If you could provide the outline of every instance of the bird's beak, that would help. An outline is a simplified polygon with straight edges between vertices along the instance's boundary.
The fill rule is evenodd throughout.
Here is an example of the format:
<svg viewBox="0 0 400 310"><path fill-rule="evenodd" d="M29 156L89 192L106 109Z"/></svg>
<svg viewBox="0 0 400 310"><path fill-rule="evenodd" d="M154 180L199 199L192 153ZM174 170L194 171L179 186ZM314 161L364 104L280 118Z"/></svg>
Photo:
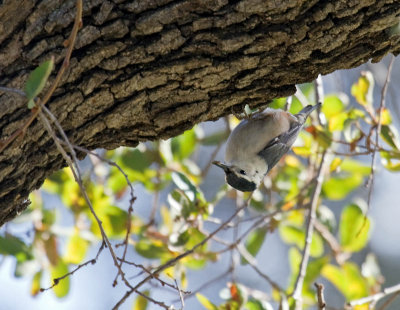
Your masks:
<svg viewBox="0 0 400 310"><path fill-rule="evenodd" d="M230 167L218 161L214 161L211 163L221 168L225 171L227 171L229 168Z"/></svg>

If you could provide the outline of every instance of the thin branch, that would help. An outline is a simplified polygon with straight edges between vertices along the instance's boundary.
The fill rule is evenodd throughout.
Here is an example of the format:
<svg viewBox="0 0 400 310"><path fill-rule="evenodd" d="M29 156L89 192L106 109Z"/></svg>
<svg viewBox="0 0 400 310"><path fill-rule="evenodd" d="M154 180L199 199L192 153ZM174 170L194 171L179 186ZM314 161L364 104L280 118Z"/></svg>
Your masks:
<svg viewBox="0 0 400 310"><path fill-rule="evenodd" d="M309 212L308 219L306 234L306 238L304 248L302 254L302 258L301 263L299 269L299 273L297 277L294 290L292 295L295 300L295 310L302 310L302 290L307 267L309 259L312 237L314 230L314 224L316 217L316 211L318 204L318 200L321 190L325 172L328 161L325 150L322 155L322 156L317 175L317 182L311 197L311 207Z"/></svg>
<svg viewBox="0 0 400 310"><path fill-rule="evenodd" d="M83 267L84 267L90 264L94 265L97 261L100 254L104 248L105 247L105 243L103 241L94 259L91 259L85 262L86 263L79 264L76 268L60 277L56 278L53 279L53 284L49 287L40 289L40 292L43 292L51 289L55 286L58 285L59 281L74 274L76 272Z"/></svg>
<svg viewBox="0 0 400 310"><path fill-rule="evenodd" d="M400 296L400 291L399 291L395 293L386 300L384 304L380 307L379 308L378 310L383 310L387 308L390 304Z"/></svg>
<svg viewBox="0 0 400 310"><path fill-rule="evenodd" d="M120 300L112 309L115 310L119 308L126 300L129 296L148 281L161 272L166 269L175 264L182 259L190 255L198 248L202 246L212 238L234 219L239 213L247 207L251 198L251 194L250 196L243 205L234 212L230 217L208 236L189 250L185 252L170 260L164 264L158 267L152 274L148 276L128 291L125 294Z"/></svg>
<svg viewBox="0 0 400 310"><path fill-rule="evenodd" d="M323 284L318 283L314 283L315 288L316 286L317 291L318 309L320 310L324 310L326 309L326 305L324 295L324 288Z"/></svg>
<svg viewBox="0 0 400 310"><path fill-rule="evenodd" d="M23 97L27 97L26 96L25 92L19 89L12 88L0 86L0 91L8 93L9 92L17 94Z"/></svg>
<svg viewBox="0 0 400 310"><path fill-rule="evenodd" d="M351 301L346 304L349 307L354 307L358 305L361 305L373 302L376 302L385 297L392 294L400 292L400 284L398 284L391 287L385 288L383 291L376 294L372 295L356 300Z"/></svg>
<svg viewBox="0 0 400 310"><path fill-rule="evenodd" d="M231 273L231 268L228 268L226 271L219 275L215 277L204 283L196 289L191 291L191 293L185 296L186 299L190 298L194 296L199 292L206 288L207 288L214 283L222 279ZM174 300L173 302L175 302Z"/></svg>
<svg viewBox="0 0 400 310"><path fill-rule="evenodd" d="M56 89L65 71L69 64L69 62L73 49L76 39L78 31L82 24L82 10L83 12L82 0L76 0L76 13L73 27L70 35L67 40L68 48L62 64L52 85L45 95L42 101L38 99L36 103L36 107L32 111L31 116L22 127L18 129L9 137L3 142L0 142L0 153L9 145L19 136L24 134L27 129L31 124L37 117L41 111L41 107L45 105L48 101Z"/></svg>
<svg viewBox="0 0 400 310"><path fill-rule="evenodd" d="M181 309L184 309L184 300L181 290L180 290L177 282L175 278L174 280L175 284L178 289L179 293L179 295L182 307Z"/></svg>
<svg viewBox="0 0 400 310"><path fill-rule="evenodd" d="M249 253L248 252L244 246L240 244L239 243L236 247L237 251L246 259L248 264L252 267L254 271L269 283L273 288L282 293L284 293L284 290L274 281L268 276L265 274L258 268L256 259Z"/></svg>
<svg viewBox="0 0 400 310"><path fill-rule="evenodd" d="M376 128L375 137L375 144L373 150L371 162L371 172L369 178L367 182L367 187L369 187L367 202L368 209L369 211L371 201L373 186L376 167L376 154L378 149L379 139L380 134L382 125L382 119L381 115L383 110L385 107L385 99L389 82L390 80L391 73L395 58L396 57L392 56L390 63L388 67L386 78L384 85L381 92L381 98L380 105L378 111L378 120ZM360 230L361 231L363 227L366 222L366 216L364 219L364 223Z"/></svg>

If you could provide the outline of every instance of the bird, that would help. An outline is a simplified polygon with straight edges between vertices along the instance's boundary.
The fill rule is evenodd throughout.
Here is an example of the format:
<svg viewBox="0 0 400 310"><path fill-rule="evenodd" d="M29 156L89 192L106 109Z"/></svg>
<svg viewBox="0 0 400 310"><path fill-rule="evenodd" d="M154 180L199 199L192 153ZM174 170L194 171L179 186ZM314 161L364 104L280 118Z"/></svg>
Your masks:
<svg viewBox="0 0 400 310"><path fill-rule="evenodd" d="M321 106L321 102L315 105L307 105L298 113L294 115L284 110L268 108L261 113L257 113L241 121L239 125L232 131L227 141L225 156L225 163L218 161L213 161L213 164L223 169L225 173L226 182L234 188L243 192L252 192L260 185L266 175L290 149L304 125L306 120L312 111Z"/></svg>

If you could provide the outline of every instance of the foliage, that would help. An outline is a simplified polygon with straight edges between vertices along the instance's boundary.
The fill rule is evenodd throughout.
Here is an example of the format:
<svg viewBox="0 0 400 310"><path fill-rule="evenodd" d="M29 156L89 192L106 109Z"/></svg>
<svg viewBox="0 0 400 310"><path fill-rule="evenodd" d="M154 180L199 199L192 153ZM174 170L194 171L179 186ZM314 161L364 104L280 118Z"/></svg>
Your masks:
<svg viewBox="0 0 400 310"><path fill-rule="evenodd" d="M316 305L316 296L313 284L322 278L332 283L347 300L363 297L378 291L381 283L377 262L368 254L362 268L350 260L352 254L366 249L372 225L365 202L355 197L371 172L371 167L353 155L370 154L375 150L371 137L380 118L382 123L381 142L386 144L376 150L381 154L383 166L390 171L400 171L400 157L398 132L391 123L390 111L386 109L379 113L375 110L372 94L374 82L371 73L364 73L350 90L359 106L349 106L350 99L344 94L330 94L325 97L322 110L327 126L322 126L314 119L300 135L291 153L285 156L266 178L265 182L252 196L239 194L224 183L206 193L202 189L211 178L207 177L213 156L207 161L199 149L220 148L237 119L229 118L227 127L207 134L198 126L177 137L168 140L141 144L135 149L125 148L100 152L106 159L116 162L136 188L141 188L154 197L146 203L151 211L147 218L128 210L130 189L124 176L116 166L105 165L98 160L86 161L81 165L87 167L84 183L88 195L108 237L114 240L124 240L129 226L128 245L152 267L177 259L175 263L156 275L168 283L172 277L184 288L193 286L188 277L188 270L203 270L207 265L222 259L223 255L241 255L241 267L233 264L225 269L233 274L236 268L263 269L255 264L270 234L278 232L283 242L289 246L288 262L291 272L287 289L272 284L272 290L250 288L242 283L228 282L221 292L223 302L217 305L200 292L195 295L204 309L272 309L272 303L293 306L291 295L298 272L306 237L305 216L315 182L316 171L324 151L329 153L329 171L323 180L317 219L326 231L315 230L311 243L311 260L308 265L302 293L306 306ZM14 257L16 261L15 276L32 277L31 294L37 295L41 288L57 284L52 288L59 299L68 294L70 287L69 277L58 279L89 259L89 248L102 245L102 234L69 169L62 169L46 180L41 191L31 194L32 206L17 219L18 223L33 223L33 236L28 239L5 231L0 237L0 254ZM197 247L211 232L206 225L214 221L214 210L224 202L234 205L250 197L249 209L243 217L235 220L226 230L232 231L236 240L215 238ZM58 196L71 215L73 226L60 219L58 210L42 201L44 193ZM40 83L28 83L29 98L33 99L41 89L52 67L50 63L41 69ZM149 287L134 300L133 309L146 309L151 291ZM339 226L326 205L330 206L332 201L341 202ZM300 86L305 96L312 103L313 84ZM302 105L297 97L293 97L290 112L298 112ZM270 105L275 108L282 108L287 100L281 97ZM327 232L338 242L339 248L333 249L326 237ZM238 229L241 222L248 223L247 229ZM180 260L179 255L194 251ZM167 197L165 201L158 200L161 194ZM337 258L346 253L344 261Z"/></svg>

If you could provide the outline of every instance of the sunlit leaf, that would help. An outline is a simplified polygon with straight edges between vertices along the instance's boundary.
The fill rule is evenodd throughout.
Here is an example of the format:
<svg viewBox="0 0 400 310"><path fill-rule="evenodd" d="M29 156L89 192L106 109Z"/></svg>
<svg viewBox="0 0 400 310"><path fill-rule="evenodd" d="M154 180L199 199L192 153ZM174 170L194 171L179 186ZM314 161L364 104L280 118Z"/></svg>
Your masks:
<svg viewBox="0 0 400 310"><path fill-rule="evenodd" d="M330 167L330 171L332 172L336 171L336 170L340 165L342 163L342 159L338 157L334 158L331 162Z"/></svg>
<svg viewBox="0 0 400 310"><path fill-rule="evenodd" d="M324 102L321 109L322 111L329 120L332 116L340 114L344 109L345 108L345 104L343 103L342 98L346 98L348 100L345 96L344 94L341 94L342 99L341 97L337 95L331 94L324 97Z"/></svg>
<svg viewBox="0 0 400 310"><path fill-rule="evenodd" d="M347 300L351 300L360 298L364 297L368 295L368 289L367 282L362 276L357 265L350 262L346 262L340 267L332 265L325 265L322 269L321 274L333 284L344 296Z"/></svg>
<svg viewBox="0 0 400 310"><path fill-rule="evenodd" d="M70 286L70 282L69 277L65 277L64 279L60 280L56 280L58 284L53 287L53 290L56 296L59 298L65 297L68 294ZM60 260L59 258L58 263L56 266L52 266L50 267L50 271L52 282L56 279L57 279L65 275L69 272L67 264L61 259Z"/></svg>
<svg viewBox="0 0 400 310"><path fill-rule="evenodd" d="M363 178L362 174L358 173L352 173L352 174L345 176L332 177L325 181L322 186L324 195L329 199L334 200L340 200L345 198L349 194L356 189L360 187L363 182Z"/></svg>
<svg viewBox="0 0 400 310"><path fill-rule="evenodd" d="M282 239L287 243L292 244L296 244L300 249L304 249L305 239L305 233L303 229L289 225L280 225L279 229ZM321 256L323 253L323 241L319 234L314 233L313 236L310 248L310 255L314 257Z"/></svg>
<svg viewBox="0 0 400 310"><path fill-rule="evenodd" d="M361 72L361 75L359 79L356 83L352 85L351 89L351 93L357 101L360 104L364 106L368 107L372 106L374 81L372 73L368 71L363 71L365 72Z"/></svg>
<svg viewBox="0 0 400 310"><path fill-rule="evenodd" d="M34 108L34 98L42 91L53 68L54 64L54 58L44 62L38 66L35 70L31 72L28 78L27 82L25 86L25 93L28 100L28 108Z"/></svg>
<svg viewBox="0 0 400 310"><path fill-rule="evenodd" d="M169 252L165 244L160 241L153 241L149 239L140 239L135 245L135 249L137 253L146 258L153 259L159 259L165 257Z"/></svg>
<svg viewBox="0 0 400 310"><path fill-rule="evenodd" d="M264 228L259 228L252 231L249 235L246 241L245 246L248 252L254 257L256 256L264 242L266 234L268 230L266 227L262 227ZM246 264L249 262L243 257L241 257L241 264Z"/></svg>
<svg viewBox="0 0 400 310"><path fill-rule="evenodd" d="M208 298L203 295L199 293L196 293L196 297L203 307L208 310L218 310L217 306L212 303L208 300Z"/></svg>
<svg viewBox="0 0 400 310"><path fill-rule="evenodd" d="M74 234L68 240L66 253L64 257L64 261L68 263L76 264L80 264L82 262L86 255L89 246L89 242L81 237L79 234L79 231L75 230Z"/></svg>
<svg viewBox="0 0 400 310"><path fill-rule="evenodd" d="M384 108L381 113L380 118L381 116L381 124L384 125L390 125L392 122L392 117L389 109L385 108Z"/></svg>
<svg viewBox="0 0 400 310"><path fill-rule="evenodd" d="M140 295L138 295L135 300L132 310L146 310L148 305L148 299ZM145 294L144 295L148 296L150 292L147 290L141 293Z"/></svg>
<svg viewBox="0 0 400 310"><path fill-rule="evenodd" d="M369 219L365 217L362 211L359 206L353 203L349 205L344 208L341 215L341 219L339 229L341 245L344 251L355 252L359 251L365 247L369 239L370 227L371 224Z"/></svg>
<svg viewBox="0 0 400 310"><path fill-rule="evenodd" d="M369 176L371 172L371 167L372 166L363 164L359 161L352 159L348 158L344 158L340 165L340 169L347 172L354 173L359 173L365 176Z"/></svg>
<svg viewBox="0 0 400 310"><path fill-rule="evenodd" d="M277 98L272 100L272 102L267 106L273 109L283 109L287 101L287 97L283 97L281 98Z"/></svg>
<svg viewBox="0 0 400 310"><path fill-rule="evenodd" d="M109 238L119 238L125 235L128 222L128 213L116 206L104 205L102 207L100 203L95 206L95 210L98 214L101 219L103 228ZM90 213L90 218L92 219L92 223L91 230L97 237L101 238L101 233L97 223Z"/></svg>
<svg viewBox="0 0 400 310"><path fill-rule="evenodd" d="M36 296L40 291L41 285L42 270L39 271L34 274L31 285L31 289L30 293L32 296Z"/></svg>

